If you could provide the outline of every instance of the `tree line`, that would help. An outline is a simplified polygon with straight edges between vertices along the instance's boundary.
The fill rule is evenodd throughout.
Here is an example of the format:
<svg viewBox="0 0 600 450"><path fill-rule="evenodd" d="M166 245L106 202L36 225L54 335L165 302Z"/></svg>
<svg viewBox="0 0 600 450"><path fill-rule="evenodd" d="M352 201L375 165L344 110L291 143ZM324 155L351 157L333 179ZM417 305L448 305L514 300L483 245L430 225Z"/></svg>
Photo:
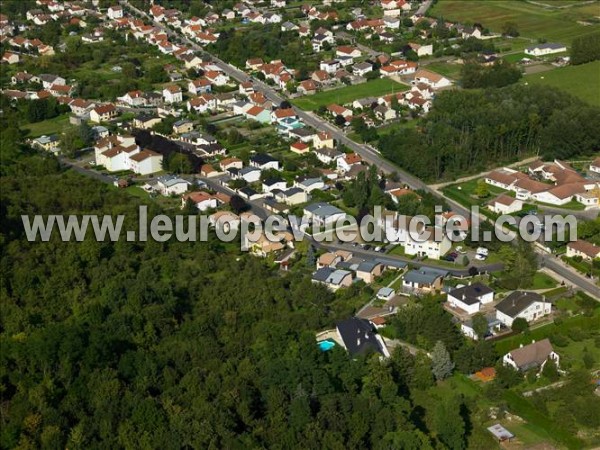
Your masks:
<svg viewBox="0 0 600 450"><path fill-rule="evenodd" d="M600 151L600 136L597 132L595 124L600 123L600 108L591 106L570 95L549 87L537 86L512 85L504 88L472 91L448 91L439 93L429 114L417 129L405 129L380 137L379 148L384 156L421 178L428 180L450 179L481 171L533 155L549 159L557 158L566 159L578 156L590 156Z"/></svg>

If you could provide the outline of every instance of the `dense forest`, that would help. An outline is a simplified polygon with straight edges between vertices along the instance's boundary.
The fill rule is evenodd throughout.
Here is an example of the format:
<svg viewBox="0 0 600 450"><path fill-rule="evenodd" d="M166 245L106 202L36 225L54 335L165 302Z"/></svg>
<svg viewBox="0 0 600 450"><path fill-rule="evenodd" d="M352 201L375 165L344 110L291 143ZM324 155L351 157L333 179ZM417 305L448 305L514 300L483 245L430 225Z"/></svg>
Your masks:
<svg viewBox="0 0 600 450"><path fill-rule="evenodd" d="M442 92L436 97L432 110L417 129L405 129L382 137L379 144L383 155L424 180L448 179L474 173L534 155L549 159L558 158L589 157L600 152L600 135L597 131L597 125L600 121L600 109L586 104L574 97L552 88L537 86L512 85L504 88L484 90L457 90Z"/></svg>

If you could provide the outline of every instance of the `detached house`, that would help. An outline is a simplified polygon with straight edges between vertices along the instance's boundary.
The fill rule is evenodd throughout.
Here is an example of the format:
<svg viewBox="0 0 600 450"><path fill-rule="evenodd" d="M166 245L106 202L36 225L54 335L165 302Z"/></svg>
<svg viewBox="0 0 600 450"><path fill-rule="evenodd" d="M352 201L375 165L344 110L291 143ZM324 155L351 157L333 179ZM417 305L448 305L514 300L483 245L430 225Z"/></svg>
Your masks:
<svg viewBox="0 0 600 450"><path fill-rule="evenodd" d="M363 53L357 48L349 46L339 46L336 50L336 56L339 57L350 56L348 57L356 58L360 57Z"/></svg>
<svg viewBox="0 0 600 450"><path fill-rule="evenodd" d="M452 290L448 294L447 301L450 306L454 308L458 308L466 312L471 315L477 313L480 309L481 304L490 304L494 299L494 291L489 287L478 282Z"/></svg>
<svg viewBox="0 0 600 450"><path fill-rule="evenodd" d="M573 242L569 242L567 245L566 257L580 257L586 260L591 260L595 259L600 258L600 247L596 245L586 241L582 240L578 240Z"/></svg>
<svg viewBox="0 0 600 450"><path fill-rule="evenodd" d="M510 328L516 318L524 318L528 323L551 313L551 304L545 301L543 296L535 292L519 291L514 291L496 305L496 318L506 326Z"/></svg>
<svg viewBox="0 0 600 450"><path fill-rule="evenodd" d="M199 95L203 93L207 93L211 92L212 88L211 82L205 78L193 80L188 83L188 92L194 95Z"/></svg>
<svg viewBox="0 0 600 450"><path fill-rule="evenodd" d="M90 111L90 120L93 122L98 123L109 120L117 116L118 112L115 106L111 104L105 104L107 105L98 106Z"/></svg>
<svg viewBox="0 0 600 450"><path fill-rule="evenodd" d="M500 194L500 195L488 203L488 208L493 212L499 214L511 214L522 210L523 206L523 201L520 200L505 194Z"/></svg>
<svg viewBox="0 0 600 450"><path fill-rule="evenodd" d="M513 350L505 355L502 359L503 364L514 368L519 371L526 371L532 369L537 369L540 373L549 358L559 367L560 356L555 352L548 338L542 340Z"/></svg>
<svg viewBox="0 0 600 450"><path fill-rule="evenodd" d="M170 104L175 103L180 103L183 99L182 95L182 91L180 87L176 85L171 85L164 88L162 92L163 97L165 102Z"/></svg>
<svg viewBox="0 0 600 450"><path fill-rule="evenodd" d="M313 283L325 285L328 289L334 292L343 287L348 287L352 285L352 273L349 271L338 269L338 270L327 267L319 269L313 274L312 281Z"/></svg>

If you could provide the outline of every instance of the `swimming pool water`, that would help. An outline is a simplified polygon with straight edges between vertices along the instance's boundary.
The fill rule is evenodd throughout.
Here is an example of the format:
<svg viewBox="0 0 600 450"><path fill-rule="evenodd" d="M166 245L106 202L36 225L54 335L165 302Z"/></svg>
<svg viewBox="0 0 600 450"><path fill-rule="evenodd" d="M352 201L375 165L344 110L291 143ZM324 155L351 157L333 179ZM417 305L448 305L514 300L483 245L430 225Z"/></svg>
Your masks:
<svg viewBox="0 0 600 450"><path fill-rule="evenodd" d="M318 342L318 345L321 351L327 351L331 349L335 346L335 342L329 340L325 340L323 341Z"/></svg>

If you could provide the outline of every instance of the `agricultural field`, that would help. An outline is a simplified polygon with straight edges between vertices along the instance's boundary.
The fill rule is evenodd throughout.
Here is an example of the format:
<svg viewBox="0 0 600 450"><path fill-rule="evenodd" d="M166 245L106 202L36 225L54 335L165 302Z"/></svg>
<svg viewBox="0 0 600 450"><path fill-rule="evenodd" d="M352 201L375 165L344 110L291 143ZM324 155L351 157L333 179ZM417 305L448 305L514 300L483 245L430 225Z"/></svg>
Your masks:
<svg viewBox="0 0 600 450"><path fill-rule="evenodd" d="M587 34L599 30L600 26L587 26L577 23L598 16L599 3L591 4L576 4L579 2L568 2L574 6L566 8L557 8L568 4L564 2L543 2L553 7L547 7L522 1L511 0L441 0L429 11L429 15L463 23L480 23L491 31L497 33L501 32L505 23L512 22L516 24L521 36L529 38L533 40L542 39L570 44L575 37Z"/></svg>
<svg viewBox="0 0 600 450"><path fill-rule="evenodd" d="M342 105L357 99L373 96L380 96L404 91L408 89L408 86L397 82L387 78L381 78L357 85L349 86L333 90L321 92L314 95L301 97L293 100L293 104L305 110L315 110L322 106L326 106L330 104L335 103Z"/></svg>
<svg viewBox="0 0 600 450"><path fill-rule="evenodd" d="M595 106L600 106L600 61L593 62L576 66L570 66L556 69L538 74L534 74L528 75L523 78L522 82L530 84L536 84L552 86L568 92Z"/></svg>

